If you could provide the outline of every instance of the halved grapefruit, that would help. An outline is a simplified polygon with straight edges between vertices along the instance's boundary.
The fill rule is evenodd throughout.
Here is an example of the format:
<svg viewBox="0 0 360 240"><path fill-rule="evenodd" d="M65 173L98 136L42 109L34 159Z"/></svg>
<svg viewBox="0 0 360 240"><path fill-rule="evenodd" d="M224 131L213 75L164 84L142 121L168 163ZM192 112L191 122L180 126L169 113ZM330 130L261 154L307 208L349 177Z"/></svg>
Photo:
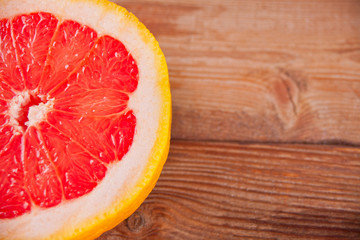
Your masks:
<svg viewBox="0 0 360 240"><path fill-rule="evenodd" d="M130 13L123 8L104 0L0 0L0 235L0 239L93 239L123 220L136 210L153 188L159 176L168 153L170 137L171 101L166 62L157 42L148 30Z"/></svg>

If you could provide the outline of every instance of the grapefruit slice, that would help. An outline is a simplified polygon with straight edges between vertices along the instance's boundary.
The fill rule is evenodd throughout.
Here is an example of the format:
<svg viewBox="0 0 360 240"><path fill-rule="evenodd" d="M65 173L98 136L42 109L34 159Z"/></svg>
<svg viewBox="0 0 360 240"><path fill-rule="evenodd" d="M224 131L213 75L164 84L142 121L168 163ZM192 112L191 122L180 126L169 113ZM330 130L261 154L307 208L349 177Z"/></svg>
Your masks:
<svg viewBox="0 0 360 240"><path fill-rule="evenodd" d="M154 187L167 157L170 139L171 99L166 62L157 42L148 30L130 13L123 8L104 0L0 0L0 193L0 239L92 239L113 227L133 213Z"/></svg>

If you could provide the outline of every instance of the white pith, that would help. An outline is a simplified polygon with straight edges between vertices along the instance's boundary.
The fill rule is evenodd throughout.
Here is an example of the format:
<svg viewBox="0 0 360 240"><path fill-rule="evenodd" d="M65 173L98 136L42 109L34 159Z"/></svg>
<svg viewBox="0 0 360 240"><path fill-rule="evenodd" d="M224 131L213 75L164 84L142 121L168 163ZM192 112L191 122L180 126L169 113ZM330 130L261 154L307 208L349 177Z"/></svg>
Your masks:
<svg viewBox="0 0 360 240"><path fill-rule="evenodd" d="M34 126L42 121L46 118L46 114L52 109L53 102L51 101L49 101L45 103L39 103L38 105L34 105L29 108L28 117L28 121L24 123L27 127Z"/></svg>
<svg viewBox="0 0 360 240"><path fill-rule="evenodd" d="M0 239L40 239L44 236L50 236L60 231L75 231L86 221L92 218L112 205L117 196L125 196L134 188L145 167L156 137L156 133L159 124L161 99L159 94L160 90L157 82L157 75L154 56L152 51L136 31L135 27L130 28L121 20L122 16L114 13L106 13L105 10L81 1L67 1L51 0L47 1L35 0L16 1L0 0L1 5L0 18L10 18L18 14L45 11L53 13L60 20L70 19L89 26L96 30L99 36L104 35L109 35L121 41L132 55L137 63L139 71L139 81L137 89L130 97L129 108L133 110L137 120L135 136L131 148L121 161L110 166L105 177L92 192L74 200L64 201L56 207L44 209L33 206L31 212L16 218L0 220ZM29 110L29 117L33 120L32 124L42 119L42 115L48 106L39 106ZM69 221L72 225L66 225Z"/></svg>
<svg viewBox="0 0 360 240"><path fill-rule="evenodd" d="M23 133L25 129L20 125L18 120L22 111L24 111L24 106L28 104L30 100L30 96L33 94L28 91L24 91L19 93L10 101L10 105L8 113L7 113L10 117L10 123L14 128L16 134ZM51 110L54 104L54 99L50 99L44 103L42 102L36 105L30 106L28 111L27 120L29 120L25 122L26 127L35 126L46 118L46 114Z"/></svg>
<svg viewBox="0 0 360 240"><path fill-rule="evenodd" d="M20 116L20 112L22 111L22 106L27 103L30 99L30 95L28 92L24 92L22 93L17 95L11 100L9 109L8 114L10 117L10 124L14 127L15 133L15 134L19 134L24 131L23 130L21 126L19 125L18 120Z"/></svg>

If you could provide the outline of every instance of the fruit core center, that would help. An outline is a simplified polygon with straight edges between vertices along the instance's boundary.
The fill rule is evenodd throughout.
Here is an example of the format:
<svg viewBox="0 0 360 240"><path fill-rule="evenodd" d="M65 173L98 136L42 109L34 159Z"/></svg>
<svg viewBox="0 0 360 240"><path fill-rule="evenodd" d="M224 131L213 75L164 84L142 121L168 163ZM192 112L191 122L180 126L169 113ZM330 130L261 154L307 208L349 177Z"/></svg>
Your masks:
<svg viewBox="0 0 360 240"><path fill-rule="evenodd" d="M43 96L40 97L30 92L23 92L12 99L10 103L10 109L9 113L12 124L18 131L23 132L29 127L37 124L45 118L47 113L51 108L53 104L53 100L48 100Z"/></svg>

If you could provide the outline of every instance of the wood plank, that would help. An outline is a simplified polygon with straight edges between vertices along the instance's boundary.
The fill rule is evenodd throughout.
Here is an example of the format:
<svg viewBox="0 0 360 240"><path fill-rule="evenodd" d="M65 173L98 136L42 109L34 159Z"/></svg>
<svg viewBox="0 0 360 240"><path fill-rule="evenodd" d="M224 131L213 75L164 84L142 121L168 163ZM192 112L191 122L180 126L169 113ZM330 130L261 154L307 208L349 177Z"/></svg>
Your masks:
<svg viewBox="0 0 360 240"><path fill-rule="evenodd" d="M129 239L292 239L360 239L360 150L356 148L335 146L313 145L244 145L231 143L172 141L170 154L158 183L147 199L133 215L114 229L102 235L98 240Z"/></svg>
<svg viewBox="0 0 360 240"><path fill-rule="evenodd" d="M268 1L254 0L166 0L115 0L135 14L154 34L159 41L168 61L173 98L173 138L180 139L214 140L264 142L348 143L359 144L360 140L360 0L327 0L311 1L274 0Z"/></svg>

